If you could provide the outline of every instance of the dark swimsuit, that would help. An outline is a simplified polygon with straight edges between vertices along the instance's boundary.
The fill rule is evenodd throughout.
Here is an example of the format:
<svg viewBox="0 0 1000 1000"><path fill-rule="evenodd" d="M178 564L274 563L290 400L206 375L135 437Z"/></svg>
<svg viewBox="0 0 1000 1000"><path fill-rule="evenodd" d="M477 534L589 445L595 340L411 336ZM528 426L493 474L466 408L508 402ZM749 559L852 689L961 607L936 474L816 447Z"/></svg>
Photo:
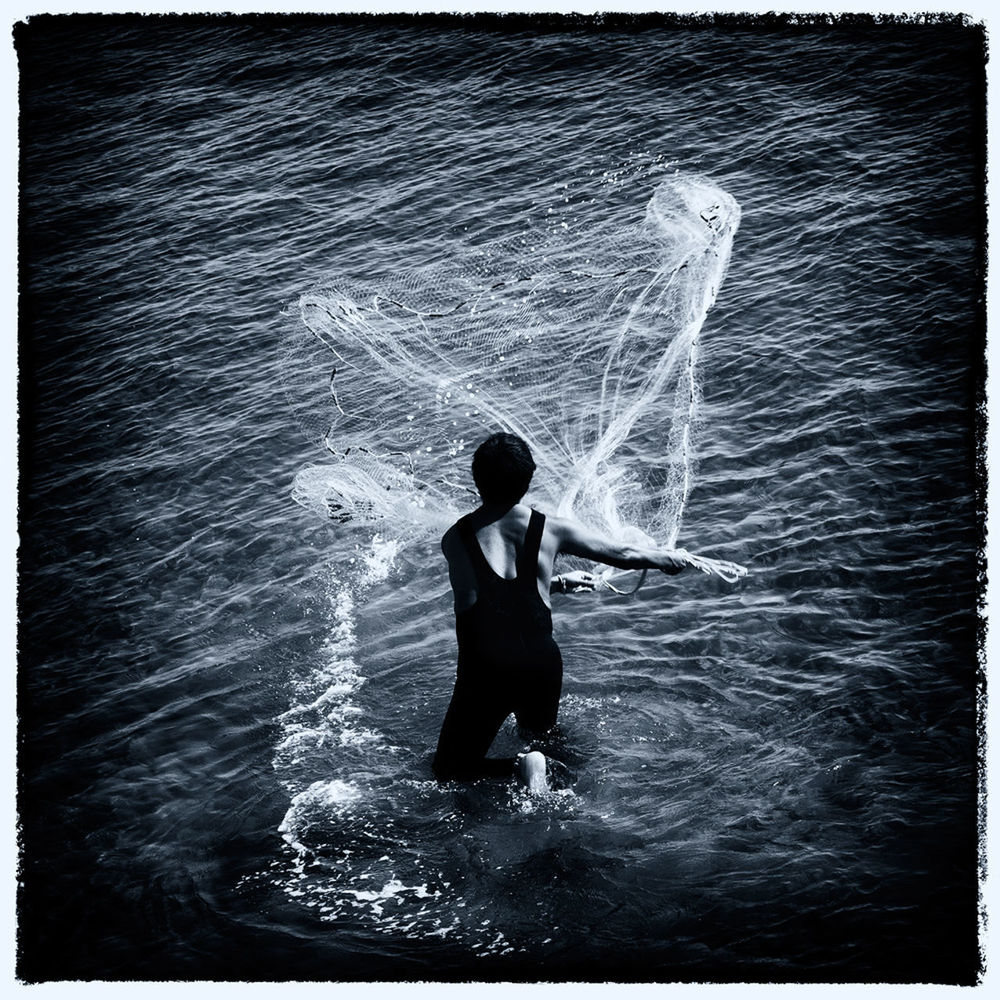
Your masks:
<svg viewBox="0 0 1000 1000"><path fill-rule="evenodd" d="M520 727L541 734L555 725L562 678L562 657L552 635L551 613L540 595L537 582L539 549L546 517L533 509L512 580L500 577L487 562L468 517L459 520L457 527L474 569L477 599L471 607L456 614L458 666L454 692L443 724L433 765L436 775L443 780L468 780L485 776L508 777L513 773L515 758L486 758L486 754L506 717L513 712Z"/></svg>

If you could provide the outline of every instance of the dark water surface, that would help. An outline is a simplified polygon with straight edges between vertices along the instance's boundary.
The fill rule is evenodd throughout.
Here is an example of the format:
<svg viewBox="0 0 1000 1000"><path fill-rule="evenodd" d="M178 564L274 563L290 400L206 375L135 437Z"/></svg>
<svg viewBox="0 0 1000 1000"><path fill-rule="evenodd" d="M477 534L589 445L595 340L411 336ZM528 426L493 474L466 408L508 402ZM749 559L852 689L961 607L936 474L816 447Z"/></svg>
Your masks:
<svg viewBox="0 0 1000 1000"><path fill-rule="evenodd" d="M977 973L977 550L980 545L974 417L984 341L982 292L983 32L947 23L786 27L770 22L582 28L541 23L71 18L40 18L16 30L21 78L19 804L23 844L19 974L26 979L521 979L971 982ZM325 455L303 432L282 380L282 332L300 295L333 276L371 277L449 256L457 240L487 242L538 222L573 189L582 229L646 201L659 180L676 170L708 176L743 207L728 276L702 333L699 462L680 542L749 564L752 575L734 586L707 578L651 579L632 599L601 592L554 610L567 668L561 726L567 786L537 802L501 785L437 786L428 759L451 690L454 650L447 582L435 540L406 543L314 517L289 497L294 473ZM642 428L638 447L663 449L661 428Z"/></svg>

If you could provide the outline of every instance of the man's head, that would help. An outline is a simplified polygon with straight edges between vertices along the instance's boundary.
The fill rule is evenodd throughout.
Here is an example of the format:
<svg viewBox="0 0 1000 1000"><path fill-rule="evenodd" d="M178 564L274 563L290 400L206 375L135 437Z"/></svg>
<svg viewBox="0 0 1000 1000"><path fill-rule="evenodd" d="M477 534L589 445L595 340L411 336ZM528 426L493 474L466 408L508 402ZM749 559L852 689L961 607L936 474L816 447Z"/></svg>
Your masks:
<svg viewBox="0 0 1000 1000"><path fill-rule="evenodd" d="M535 465L527 444L519 437L506 433L497 433L486 439L476 450L472 465L473 479L484 502L508 504L512 505L521 499L529 486Z"/></svg>

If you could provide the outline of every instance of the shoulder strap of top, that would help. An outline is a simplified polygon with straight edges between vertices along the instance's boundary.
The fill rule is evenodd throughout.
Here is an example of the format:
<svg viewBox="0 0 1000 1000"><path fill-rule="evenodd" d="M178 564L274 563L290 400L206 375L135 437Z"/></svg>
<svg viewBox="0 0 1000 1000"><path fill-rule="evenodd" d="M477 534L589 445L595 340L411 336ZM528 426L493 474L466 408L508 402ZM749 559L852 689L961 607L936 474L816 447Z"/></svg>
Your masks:
<svg viewBox="0 0 1000 1000"><path fill-rule="evenodd" d="M517 565L517 576L527 580L534 584L538 571L538 560L540 547L545 521L545 515L536 510L532 509L521 552Z"/></svg>

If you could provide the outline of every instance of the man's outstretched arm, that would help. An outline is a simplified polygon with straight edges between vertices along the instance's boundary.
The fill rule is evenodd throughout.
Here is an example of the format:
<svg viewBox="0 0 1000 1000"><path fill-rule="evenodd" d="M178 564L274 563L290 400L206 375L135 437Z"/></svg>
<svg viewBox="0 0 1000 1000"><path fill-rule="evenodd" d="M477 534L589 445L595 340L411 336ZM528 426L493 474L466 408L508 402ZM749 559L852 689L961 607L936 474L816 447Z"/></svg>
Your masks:
<svg viewBox="0 0 1000 1000"><path fill-rule="evenodd" d="M558 551L624 569L657 569L670 575L677 574L689 565L687 553L683 550L661 548L614 541L576 522L559 519L557 526Z"/></svg>

